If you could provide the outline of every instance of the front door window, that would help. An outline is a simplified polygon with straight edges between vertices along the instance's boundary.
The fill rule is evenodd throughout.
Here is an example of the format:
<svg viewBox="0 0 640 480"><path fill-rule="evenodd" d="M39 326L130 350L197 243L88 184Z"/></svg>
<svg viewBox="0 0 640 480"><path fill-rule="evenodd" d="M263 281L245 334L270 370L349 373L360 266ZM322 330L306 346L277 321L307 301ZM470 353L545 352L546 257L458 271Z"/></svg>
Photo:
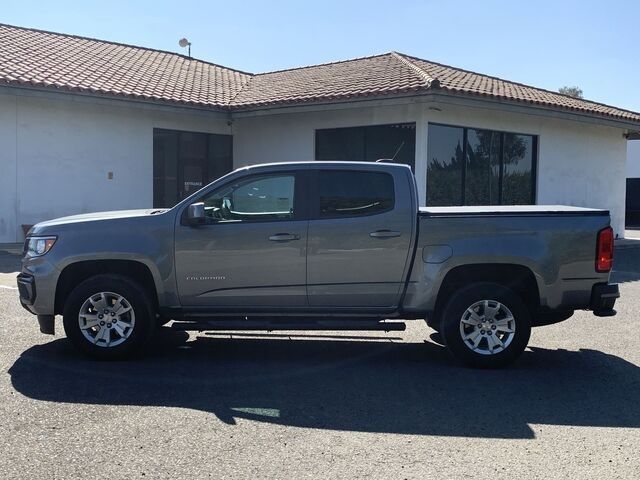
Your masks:
<svg viewBox="0 0 640 480"><path fill-rule="evenodd" d="M294 216L294 195L295 177L292 173L285 175L265 175L243 179L220 188L203 199L205 206L205 213L208 223L222 222L273 221L293 220Z"/></svg>

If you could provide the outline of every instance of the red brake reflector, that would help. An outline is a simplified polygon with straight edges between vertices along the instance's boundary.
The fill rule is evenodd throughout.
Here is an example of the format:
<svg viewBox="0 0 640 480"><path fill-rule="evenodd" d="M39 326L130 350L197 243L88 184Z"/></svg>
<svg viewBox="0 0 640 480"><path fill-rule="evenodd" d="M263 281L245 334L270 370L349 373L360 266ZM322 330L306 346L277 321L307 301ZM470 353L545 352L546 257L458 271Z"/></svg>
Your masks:
<svg viewBox="0 0 640 480"><path fill-rule="evenodd" d="M608 272L612 269L613 261L614 240L613 229L610 227L606 227L598 232L597 244L596 269L597 272Z"/></svg>

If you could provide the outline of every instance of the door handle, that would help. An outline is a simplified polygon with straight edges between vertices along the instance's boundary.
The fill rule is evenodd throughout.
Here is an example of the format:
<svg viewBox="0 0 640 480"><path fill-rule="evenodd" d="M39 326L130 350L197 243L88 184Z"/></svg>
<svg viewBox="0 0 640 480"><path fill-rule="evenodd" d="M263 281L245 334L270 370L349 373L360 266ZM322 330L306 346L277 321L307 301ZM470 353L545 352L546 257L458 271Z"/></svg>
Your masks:
<svg viewBox="0 0 640 480"><path fill-rule="evenodd" d="M268 238L270 241L283 242L291 241L300 239L300 236L295 234L283 233L279 233L272 235Z"/></svg>
<svg viewBox="0 0 640 480"><path fill-rule="evenodd" d="M368 235L373 238L388 238L397 237L401 236L401 232L389 230L380 230L369 233L371 234Z"/></svg>

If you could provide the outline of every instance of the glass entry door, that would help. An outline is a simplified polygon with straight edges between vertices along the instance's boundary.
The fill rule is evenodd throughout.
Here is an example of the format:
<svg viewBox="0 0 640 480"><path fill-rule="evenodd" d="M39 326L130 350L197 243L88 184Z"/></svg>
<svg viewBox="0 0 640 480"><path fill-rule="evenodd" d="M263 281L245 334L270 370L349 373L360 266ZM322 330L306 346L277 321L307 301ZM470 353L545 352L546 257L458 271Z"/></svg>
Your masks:
<svg viewBox="0 0 640 480"><path fill-rule="evenodd" d="M201 188L207 183L206 164L207 135L196 133L180 132L178 138L179 147L178 170L178 201L182 200Z"/></svg>
<svg viewBox="0 0 640 480"><path fill-rule="evenodd" d="M232 140L232 135L210 134L159 129L154 129L154 208L164 208L171 207L209 183L231 171L233 167Z"/></svg>

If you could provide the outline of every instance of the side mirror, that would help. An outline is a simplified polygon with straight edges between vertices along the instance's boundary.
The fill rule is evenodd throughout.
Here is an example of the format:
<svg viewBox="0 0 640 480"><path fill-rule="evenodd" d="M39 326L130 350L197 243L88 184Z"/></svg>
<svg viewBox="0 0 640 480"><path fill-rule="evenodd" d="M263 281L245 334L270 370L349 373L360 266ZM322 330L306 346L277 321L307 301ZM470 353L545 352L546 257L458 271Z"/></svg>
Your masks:
<svg viewBox="0 0 640 480"><path fill-rule="evenodd" d="M188 206L187 215L187 223L190 225L200 225L206 222L204 202L197 202L199 203L194 203Z"/></svg>

